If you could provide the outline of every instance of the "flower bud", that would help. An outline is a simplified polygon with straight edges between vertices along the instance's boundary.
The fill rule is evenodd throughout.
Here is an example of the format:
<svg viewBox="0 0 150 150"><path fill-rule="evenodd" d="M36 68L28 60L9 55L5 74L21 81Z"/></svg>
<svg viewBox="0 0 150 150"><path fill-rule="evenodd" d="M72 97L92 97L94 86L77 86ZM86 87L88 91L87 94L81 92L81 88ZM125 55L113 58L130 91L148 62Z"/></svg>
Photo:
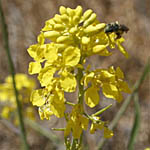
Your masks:
<svg viewBox="0 0 150 150"><path fill-rule="evenodd" d="M93 11L90 9L86 11L83 15L83 20L87 20L91 15Z"/></svg>
<svg viewBox="0 0 150 150"><path fill-rule="evenodd" d="M44 37L47 38L56 38L61 35L60 34L60 33L56 31L46 31L48 32L44 32Z"/></svg>
<svg viewBox="0 0 150 150"><path fill-rule="evenodd" d="M61 15L66 14L66 8L63 6L62 5L59 9L59 11Z"/></svg>
<svg viewBox="0 0 150 150"><path fill-rule="evenodd" d="M85 21L83 25L83 27L86 27L94 22L96 18L96 14L94 13L88 18L89 19Z"/></svg>

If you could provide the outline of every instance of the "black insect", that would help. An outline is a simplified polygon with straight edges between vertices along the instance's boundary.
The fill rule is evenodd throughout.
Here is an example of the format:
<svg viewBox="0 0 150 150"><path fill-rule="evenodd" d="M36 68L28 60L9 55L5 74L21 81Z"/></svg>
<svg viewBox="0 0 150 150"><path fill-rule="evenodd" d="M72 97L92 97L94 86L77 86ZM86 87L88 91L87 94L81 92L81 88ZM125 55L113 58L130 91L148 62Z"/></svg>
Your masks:
<svg viewBox="0 0 150 150"><path fill-rule="evenodd" d="M117 37L115 38L117 39L121 38L122 35L125 31L126 33L130 30L129 29L127 26L117 23L119 22L113 22L115 23L111 23L107 24L104 30L106 34L107 33L108 34L113 32L116 33Z"/></svg>
<svg viewBox="0 0 150 150"><path fill-rule="evenodd" d="M77 25L80 27L81 25L82 27L84 22L83 21Z"/></svg>

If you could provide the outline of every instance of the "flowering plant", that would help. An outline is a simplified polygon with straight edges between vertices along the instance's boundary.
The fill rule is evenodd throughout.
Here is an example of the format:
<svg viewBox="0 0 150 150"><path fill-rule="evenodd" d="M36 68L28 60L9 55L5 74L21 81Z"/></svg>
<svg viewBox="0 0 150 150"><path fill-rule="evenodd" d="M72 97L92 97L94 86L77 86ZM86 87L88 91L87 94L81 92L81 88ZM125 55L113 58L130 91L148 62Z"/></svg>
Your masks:
<svg viewBox="0 0 150 150"><path fill-rule="evenodd" d="M0 101L4 107L2 107L1 112L1 116L4 118L9 119L13 119L14 123L17 124L18 124L18 121L16 113L17 113L17 108L15 98L14 90L12 81L12 77L10 76L9 76L5 79L5 83L1 83L0 86ZM20 100L24 115L25 115L31 119L33 119L34 121L35 117L34 116L35 112L32 106L30 104L29 106L29 101L32 90L35 89L35 81L27 77L27 75L19 73L15 75L16 85L17 88L19 92L19 100Z"/></svg>
<svg viewBox="0 0 150 150"><path fill-rule="evenodd" d="M35 60L29 64L29 74L38 74L38 79L42 87L42 88L33 91L30 99L33 105L39 107L39 114L42 121L44 118L49 120L52 115L54 115L59 118L65 117L67 123L64 132L65 142L67 149L71 149L71 147L77 149L81 146L81 137L83 130L87 130L89 122L91 122L90 133L94 133L96 129L104 130L104 137L109 138L113 135L112 131L108 129L106 122L102 121L99 116L103 111L101 110L91 116L87 114L84 109L84 103L88 106L92 108L99 104L100 99L99 92L101 89L105 97L114 99L119 102L123 101L122 92L130 93L127 83L124 80L124 74L118 66L116 69L112 66L107 69L100 69L92 70L90 65L85 65L89 57L93 55L108 56L112 55L114 53L108 49L118 48L127 58L128 54L121 44L124 42L124 38L120 36L120 38L115 32L105 33L106 24L98 21L95 13L90 9L83 13L82 7L78 6L74 9L66 8L62 6L59 8L60 15L56 14L53 19L47 20L37 39L38 43L29 47L28 50L29 55ZM75 104L70 102L64 97L64 92L75 92L78 88L78 98ZM65 112L67 104L72 106L72 111L69 113ZM68 141L67 137L72 133L74 139L72 144ZM109 107L105 107L104 111Z"/></svg>

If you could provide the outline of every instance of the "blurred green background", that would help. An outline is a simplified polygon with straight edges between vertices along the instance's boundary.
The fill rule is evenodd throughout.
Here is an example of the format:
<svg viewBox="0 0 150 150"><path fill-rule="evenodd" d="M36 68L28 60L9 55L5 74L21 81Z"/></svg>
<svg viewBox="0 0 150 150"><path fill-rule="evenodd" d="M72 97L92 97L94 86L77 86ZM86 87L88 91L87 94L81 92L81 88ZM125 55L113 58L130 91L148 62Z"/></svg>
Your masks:
<svg viewBox="0 0 150 150"><path fill-rule="evenodd" d="M63 5L64 7L76 8L77 5L81 5L84 11L90 8L96 13L100 22L110 23L116 21L129 27L129 32L123 36L126 38L124 45L131 57L127 59L118 51L114 51L113 55L109 57L92 57L89 61L93 68L102 67L107 67L111 65L118 66L123 70L130 87L133 87L134 83L138 80L150 55L150 1L148 0L109 0L53 0L2 0L2 4L4 11L4 13L8 27L9 35L9 43L14 64L17 73L28 73L28 65L31 59L27 52L27 48L32 44L36 44L36 36L40 33L40 29L45 25L45 21L53 17L59 10L59 6ZM138 135L136 139L135 148L137 150L143 150L147 147L150 147L150 75L149 75L141 86L139 92L139 98L141 113L141 122ZM114 135L103 147L104 150L126 150L134 120L134 103L132 102L122 117L114 131ZM63 145L51 141L37 132L26 126L29 144L31 145L31 150L52 150L57 149L62 150L64 149ZM7 126L0 120L0 150L20 150L20 138L12 128ZM2 32L0 29L0 83L4 82L4 80L9 74L8 61L3 46ZM119 109L121 105L111 100L104 101L102 100L99 107L103 107L113 102L113 106L107 111L103 113L103 120L107 120L111 121ZM85 143L88 147L89 150L97 150L97 146L101 137L100 131L94 135L90 135L87 131L84 135L85 139ZM58 120L53 118L49 121L38 121L42 126L49 129L52 127L60 127L64 126L64 120ZM63 132L52 132L61 140L63 140ZM74 97L76 95L68 95L68 98ZM90 112L95 112L95 110L91 108ZM124 95L125 99L128 95Z"/></svg>

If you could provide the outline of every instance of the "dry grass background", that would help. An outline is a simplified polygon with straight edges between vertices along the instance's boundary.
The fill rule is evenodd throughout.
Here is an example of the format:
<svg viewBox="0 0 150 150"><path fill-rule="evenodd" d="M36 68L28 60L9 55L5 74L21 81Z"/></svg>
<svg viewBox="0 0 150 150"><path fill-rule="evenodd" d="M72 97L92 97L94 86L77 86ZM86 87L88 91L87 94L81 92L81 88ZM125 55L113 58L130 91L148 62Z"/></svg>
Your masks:
<svg viewBox="0 0 150 150"><path fill-rule="evenodd" d="M122 24L129 26L130 31L125 35L126 41L124 45L130 54L130 58L126 60L122 54L116 51L113 56L107 58L103 57L95 57L93 62L93 58L89 61L92 65L93 68L98 67L106 67L111 65L120 66L125 73L128 83L132 86L141 74L150 54L150 1L148 0L103 0L49 0L2 0L5 15L8 26L9 36L9 42L13 59L17 73L27 73L28 64L31 59L27 53L26 49L32 44L36 43L36 38L44 24L46 20L54 16L55 13L58 13L59 7L62 5L68 7L74 8L78 5L82 6L84 10L90 8L94 10L101 22L113 22L118 20ZM139 92L141 111L141 124L139 133L136 141L135 148L137 150L142 150L146 147L150 146L150 79L147 78L141 87ZM115 134L113 138L109 140L103 149L106 150L126 150L127 143L129 139L130 133L133 124L134 114L133 105L132 103L124 115L119 122L114 132ZM8 128L0 122L0 150L19 150L19 137ZM44 137L28 128L28 140L31 146L31 150L43 150L58 149L63 150L63 148L55 145ZM0 82L4 81L4 79L9 73L6 55L2 45L3 40L0 29ZM96 146L100 139L100 134L99 132L94 135L85 134L85 141L89 146L89 150L96 150ZM113 107L108 111L104 113L103 118L105 120L111 120L121 105L113 102ZM63 126L63 119L59 122L54 118L50 121L40 121L45 127L58 126ZM63 139L63 133L57 133L60 139ZM99 106L103 106L107 104L104 100ZM113 101L108 100L108 104ZM73 97L72 95L67 97ZM89 111L95 111L94 109Z"/></svg>

